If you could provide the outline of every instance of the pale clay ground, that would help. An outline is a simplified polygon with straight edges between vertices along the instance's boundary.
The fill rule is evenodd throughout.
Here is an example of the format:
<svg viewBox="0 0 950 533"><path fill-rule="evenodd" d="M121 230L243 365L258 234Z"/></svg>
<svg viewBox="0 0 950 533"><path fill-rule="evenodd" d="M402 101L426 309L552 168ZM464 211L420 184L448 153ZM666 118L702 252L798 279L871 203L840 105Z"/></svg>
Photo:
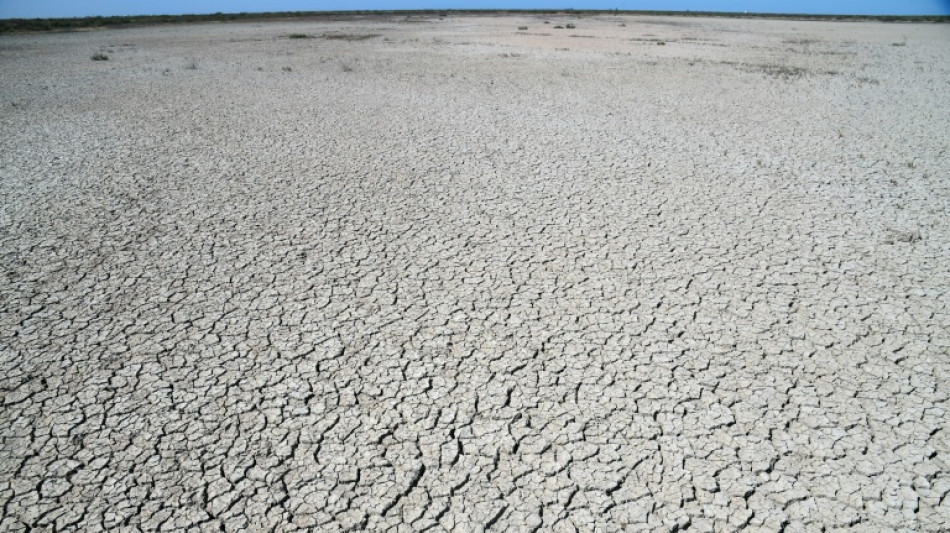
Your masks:
<svg viewBox="0 0 950 533"><path fill-rule="evenodd" d="M0 531L193 531L386 530L522 531L943 530L950 528L950 435L946 424L950 383L950 97L950 26L640 17L449 17L195 25L0 37L0 390ZM376 35L362 40L326 39L327 34Z"/></svg>

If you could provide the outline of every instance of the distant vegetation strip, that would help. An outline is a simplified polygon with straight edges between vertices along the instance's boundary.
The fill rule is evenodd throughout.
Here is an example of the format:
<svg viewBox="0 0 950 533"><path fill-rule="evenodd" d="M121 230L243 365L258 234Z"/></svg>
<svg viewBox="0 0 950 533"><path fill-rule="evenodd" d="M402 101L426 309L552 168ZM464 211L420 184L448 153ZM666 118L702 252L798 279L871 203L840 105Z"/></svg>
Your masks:
<svg viewBox="0 0 950 533"><path fill-rule="evenodd" d="M839 21L921 22L950 23L950 16L944 15L830 15L681 11L568 10L401 10L397 11L328 11L194 14L190 15L158 15L31 19L0 19L0 33L67 31L102 28L119 28L166 24L283 20L306 19L331 19L361 17L391 16L413 17L417 16L438 17L465 15L568 15L579 17L597 15L627 15L777 19Z"/></svg>

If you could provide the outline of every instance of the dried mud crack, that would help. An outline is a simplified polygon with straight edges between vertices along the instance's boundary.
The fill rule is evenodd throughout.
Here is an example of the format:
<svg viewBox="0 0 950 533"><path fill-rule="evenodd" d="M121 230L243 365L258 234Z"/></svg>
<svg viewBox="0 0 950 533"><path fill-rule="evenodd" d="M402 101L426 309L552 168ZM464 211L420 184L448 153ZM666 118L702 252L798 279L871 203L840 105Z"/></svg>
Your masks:
<svg viewBox="0 0 950 533"><path fill-rule="evenodd" d="M338 530L449 531L817 531L826 529L947 531L950 527L947 414L950 391L950 156L950 38L942 25L590 16L401 18L200 25L0 37L0 531L245 531Z"/></svg>

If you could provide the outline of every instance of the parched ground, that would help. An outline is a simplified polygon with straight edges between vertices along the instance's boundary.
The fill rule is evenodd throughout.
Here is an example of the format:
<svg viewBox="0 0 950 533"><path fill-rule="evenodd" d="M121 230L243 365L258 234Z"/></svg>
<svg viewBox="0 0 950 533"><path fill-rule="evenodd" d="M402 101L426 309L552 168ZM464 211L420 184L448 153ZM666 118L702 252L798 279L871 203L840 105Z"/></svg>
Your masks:
<svg viewBox="0 0 950 533"><path fill-rule="evenodd" d="M0 531L296 530L698 531L939 530L950 529L950 215L950 28L940 25L622 17L449 17L197 25L0 37Z"/></svg>

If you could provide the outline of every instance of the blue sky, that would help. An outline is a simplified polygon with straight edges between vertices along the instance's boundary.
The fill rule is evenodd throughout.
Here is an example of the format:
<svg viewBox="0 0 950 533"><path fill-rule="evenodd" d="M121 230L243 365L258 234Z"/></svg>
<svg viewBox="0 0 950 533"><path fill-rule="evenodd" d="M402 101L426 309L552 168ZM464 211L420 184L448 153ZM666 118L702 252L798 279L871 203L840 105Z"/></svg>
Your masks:
<svg viewBox="0 0 950 533"><path fill-rule="evenodd" d="M501 8L524 9L598 9L673 10L752 12L848 14L950 14L950 0L788 0L766 1L744 0L483 0L247 0L154 0L147 2L124 0L0 0L0 18L72 17L101 15L172 14L230 12L348 10L380 9L385 10L408 9L484 9Z"/></svg>

